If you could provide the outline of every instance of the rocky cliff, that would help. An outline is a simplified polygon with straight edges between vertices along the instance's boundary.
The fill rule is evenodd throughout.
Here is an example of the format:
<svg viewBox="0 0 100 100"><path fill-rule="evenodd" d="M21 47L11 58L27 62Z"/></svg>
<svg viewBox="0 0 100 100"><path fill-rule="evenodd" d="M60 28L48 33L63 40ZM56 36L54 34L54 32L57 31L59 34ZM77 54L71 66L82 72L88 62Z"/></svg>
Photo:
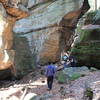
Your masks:
<svg viewBox="0 0 100 100"><path fill-rule="evenodd" d="M47 63L49 61L54 62L59 61L61 52L64 50L68 50L71 46L72 43L74 39L74 33L77 23L79 19L89 8L88 0L0 0L1 5L0 6L1 25L2 27L0 31L1 35L0 34L1 40L0 38L1 43L0 50L1 55L0 64L0 70L7 70L10 69L14 75L21 75L27 73L28 70L32 70L35 64L35 63L43 65Z"/></svg>
<svg viewBox="0 0 100 100"><path fill-rule="evenodd" d="M72 53L75 57L76 55L76 57L78 61L78 65L95 66L93 67L100 68L100 44L99 46L100 42L100 9L99 9L96 11L89 12L85 15L85 19L82 23L80 20L80 22L77 29L76 33L78 34L78 39L76 39L76 42L73 48L72 49Z"/></svg>

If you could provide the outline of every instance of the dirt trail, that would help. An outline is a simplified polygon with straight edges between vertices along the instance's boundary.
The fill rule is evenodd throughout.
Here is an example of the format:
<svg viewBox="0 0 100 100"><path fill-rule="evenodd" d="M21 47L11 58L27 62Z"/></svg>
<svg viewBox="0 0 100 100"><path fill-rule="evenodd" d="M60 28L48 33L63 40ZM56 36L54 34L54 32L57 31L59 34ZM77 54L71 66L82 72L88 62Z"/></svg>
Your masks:
<svg viewBox="0 0 100 100"><path fill-rule="evenodd" d="M82 100L84 99L80 99L79 97L83 97L82 93L85 91L86 82L87 84L93 82L91 83L97 82L98 84L96 86L98 85L98 87L96 91L100 90L99 86L100 78L100 71L92 72L90 72L87 76L83 77L80 77L79 79L72 81L70 81L70 84L59 84L55 78L54 80L53 87L51 91L48 91L47 88L46 78L43 74L39 74L41 73L40 69L39 71L29 73L29 74L25 76L20 80L18 81L19 80L13 81L2 81L2 82L0 81L1 84L0 85L1 89L0 87L0 100L30 100L29 98L33 97L33 95L37 95L38 97L42 97L42 99L38 99L36 100L73 100L70 98L74 98L78 97L79 99L74 99L77 100ZM43 99L44 98L46 97L46 99ZM62 88L63 86L63 90ZM79 94L80 93L82 94Z"/></svg>
<svg viewBox="0 0 100 100"><path fill-rule="evenodd" d="M5 84L3 84L1 89L0 87L0 100L24 100L24 98L27 94L32 93L37 94L35 95L41 96L47 94L52 95L52 98L48 100L63 100L65 99L61 99L65 97L61 94L60 89L63 85L64 88L68 86L67 84L58 84L57 80L55 78L54 80L53 87L51 91L48 91L47 88L46 77L43 75L39 74L39 72L34 72L36 73L31 72L31 73L24 77L22 77L24 78L18 81L12 81L14 82L7 81L3 83Z"/></svg>

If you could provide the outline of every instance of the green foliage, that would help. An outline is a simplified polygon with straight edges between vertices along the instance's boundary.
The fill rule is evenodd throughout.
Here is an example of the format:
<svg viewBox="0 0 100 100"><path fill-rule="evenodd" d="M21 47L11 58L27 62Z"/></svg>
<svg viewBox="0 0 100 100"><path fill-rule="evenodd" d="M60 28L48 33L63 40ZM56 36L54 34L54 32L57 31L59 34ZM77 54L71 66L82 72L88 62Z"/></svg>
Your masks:
<svg viewBox="0 0 100 100"><path fill-rule="evenodd" d="M91 88L87 88L85 92L86 97L90 98L88 99L91 100L92 100L93 96L93 92Z"/></svg>
<svg viewBox="0 0 100 100"><path fill-rule="evenodd" d="M77 73L74 73L70 78L70 80L75 80L81 77L81 74Z"/></svg>

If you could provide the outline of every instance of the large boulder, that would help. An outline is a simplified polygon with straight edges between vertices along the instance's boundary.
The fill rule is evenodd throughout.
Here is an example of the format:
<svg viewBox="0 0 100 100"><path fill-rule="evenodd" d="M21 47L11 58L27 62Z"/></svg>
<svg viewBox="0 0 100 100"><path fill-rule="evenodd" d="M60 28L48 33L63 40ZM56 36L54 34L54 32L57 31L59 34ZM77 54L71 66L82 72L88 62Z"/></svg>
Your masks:
<svg viewBox="0 0 100 100"><path fill-rule="evenodd" d="M66 68L62 71L57 72L56 79L57 77L58 83L70 83L68 82L73 81L81 77L88 75L90 72L90 70L85 66L81 66L83 67L70 67Z"/></svg>
<svg viewBox="0 0 100 100"><path fill-rule="evenodd" d="M99 90L100 88L100 82L99 84L100 80L99 82L100 79L99 74L100 76L100 72L96 72L92 73L89 75L78 79L72 82L72 85L71 83L68 90L67 88L68 92L69 90L72 95L71 95L67 98L74 98L76 100L99 100L100 98L100 94L99 96L100 92Z"/></svg>
<svg viewBox="0 0 100 100"><path fill-rule="evenodd" d="M84 23L85 23L85 27L83 23L83 26L82 23L80 23L77 29L77 33L79 33L78 35L78 39L76 40L79 40L75 43L73 48L72 49L72 55L76 56L76 57L78 61L78 65L81 66L79 65L93 66L100 69L100 45L99 46L100 42L100 27L99 22L98 20L100 19L99 12L100 11L96 12L89 12L87 15L86 19Z"/></svg>
<svg viewBox="0 0 100 100"><path fill-rule="evenodd" d="M34 2L31 0L0 0L0 28L0 56L1 54L0 63L0 71L1 69L4 74L4 70L11 74L19 76L25 74L30 71L33 70L34 65L35 67L35 62L39 64L43 65L49 62L49 61L54 62L59 61L60 59L60 55L63 50L70 48L73 38L74 31L78 20L89 8L88 0L39 0L35 0Z"/></svg>
<svg viewBox="0 0 100 100"><path fill-rule="evenodd" d="M0 4L0 76L3 76L1 77L0 78L0 79L7 78L5 77L11 76L11 68L13 68L14 60L14 55L15 53L13 49L12 50L13 42L13 35L11 30L13 25L14 20L10 20L10 18L7 18L6 10L5 9L1 3Z"/></svg>
<svg viewBox="0 0 100 100"><path fill-rule="evenodd" d="M34 63L35 65L34 61L35 63L34 59L35 61L35 55L32 55L31 51L30 51L28 42L27 38L23 37L15 36L14 34L14 37L16 37L14 42L15 54L14 65L16 66L14 66L16 70L17 77L21 77L23 75L27 74L28 72L33 70L34 68Z"/></svg>
<svg viewBox="0 0 100 100"><path fill-rule="evenodd" d="M73 39L74 38L70 39L72 36L76 26L78 19L89 9L88 0L67 0L46 0L41 0L41 1L37 3L33 9L31 8L30 14L32 14L29 17L21 19L22 20L17 21L13 29L13 32L19 36L21 35L22 36L27 38L29 43L29 48L32 53L36 55L36 62L43 65L49 61L54 62L58 61L60 59L60 55L61 51L66 49L68 46L69 48L73 40ZM30 7L34 5L34 3L33 2L31 6L30 4L31 0L29 0L29 3L28 3ZM66 45L67 43L67 47Z"/></svg>
<svg viewBox="0 0 100 100"><path fill-rule="evenodd" d="M13 26L15 23L16 19L22 18L23 17L21 16L26 17L27 13L20 10L20 9L12 7L9 3L11 3L5 0L0 0L0 76L3 76L1 77L0 78L0 79L4 79L12 76L12 75L16 76L18 72L17 67L14 65L16 65L15 61L16 63L15 57L16 53L13 47L14 41L13 42L14 37L13 39L14 36L12 30ZM22 71L21 73L23 73ZM12 16L9 16L10 15Z"/></svg>

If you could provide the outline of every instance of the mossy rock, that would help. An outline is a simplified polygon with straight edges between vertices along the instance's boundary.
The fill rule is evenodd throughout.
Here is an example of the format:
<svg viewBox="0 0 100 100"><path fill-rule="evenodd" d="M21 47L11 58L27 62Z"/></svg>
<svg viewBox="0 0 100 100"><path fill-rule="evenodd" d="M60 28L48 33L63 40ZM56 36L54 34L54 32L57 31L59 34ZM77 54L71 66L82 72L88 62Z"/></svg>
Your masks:
<svg viewBox="0 0 100 100"><path fill-rule="evenodd" d="M93 19L93 23L96 24L100 25L100 8L99 8L96 14Z"/></svg>
<svg viewBox="0 0 100 100"><path fill-rule="evenodd" d="M58 82L58 83L63 84L67 82L67 76L62 72L64 71L59 71L61 72L58 72L56 77Z"/></svg>
<svg viewBox="0 0 100 100"><path fill-rule="evenodd" d="M88 24L93 23L94 16L97 14L97 9L96 11L92 11L87 13L86 15L86 19L85 24Z"/></svg>
<svg viewBox="0 0 100 100"><path fill-rule="evenodd" d="M87 66L93 66L100 69L98 66L100 66L100 46L98 41L98 43L96 42L84 42L83 44L81 43L76 44L74 48L72 48L71 53L72 51L72 55L74 55L76 57L77 61L77 65L80 66L84 65Z"/></svg>
<svg viewBox="0 0 100 100"><path fill-rule="evenodd" d="M31 50L30 52L28 41L26 37L21 37L17 35L14 35L14 43L15 57L15 65L17 72L17 76L20 77L28 73L29 71L34 69L35 67L35 55L32 55Z"/></svg>
<svg viewBox="0 0 100 100"><path fill-rule="evenodd" d="M99 70L93 67L91 67L90 70L91 72L96 71L97 71Z"/></svg>
<svg viewBox="0 0 100 100"><path fill-rule="evenodd" d="M74 73L70 78L70 80L75 80L81 77L81 74L79 73Z"/></svg>
<svg viewBox="0 0 100 100"><path fill-rule="evenodd" d="M77 41L72 49L71 48L72 55L76 57L78 63L76 64L79 66L85 65L86 66L92 66L100 69L99 65L100 67L100 31L99 27L98 29L87 29L89 28L85 29L82 29L83 26L89 24L94 24L92 23L96 24L96 22L100 17L100 10L98 11L93 11L86 14L85 23L79 23L77 30L76 28L77 32L78 34L79 32L78 43Z"/></svg>
<svg viewBox="0 0 100 100"><path fill-rule="evenodd" d="M87 88L85 92L85 96L89 98L89 100L92 100L93 98L93 92L91 88Z"/></svg>

